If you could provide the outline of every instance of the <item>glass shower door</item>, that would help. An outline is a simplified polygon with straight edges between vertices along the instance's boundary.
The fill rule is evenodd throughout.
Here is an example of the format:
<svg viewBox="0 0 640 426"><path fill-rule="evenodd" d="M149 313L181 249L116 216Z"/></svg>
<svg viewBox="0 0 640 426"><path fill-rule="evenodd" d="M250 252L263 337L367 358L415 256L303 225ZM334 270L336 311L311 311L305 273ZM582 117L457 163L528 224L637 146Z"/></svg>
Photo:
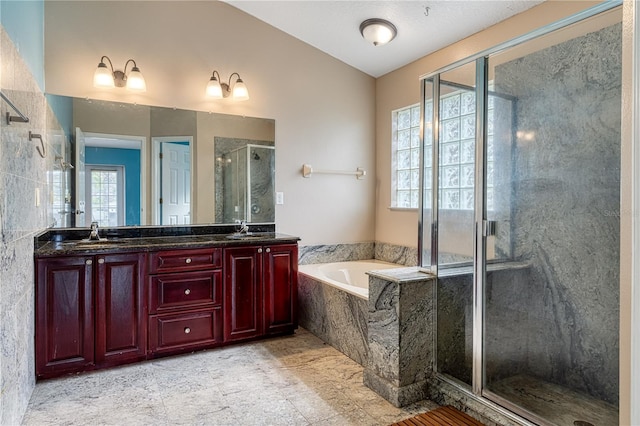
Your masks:
<svg viewBox="0 0 640 426"><path fill-rule="evenodd" d="M476 79L475 61L441 74L439 78L438 139L437 186L438 190L437 211L437 267L438 277L436 286L437 300L437 336L436 359L437 371L468 388L472 387L473 369L473 333L474 325L473 302L473 286L475 177L476 99L475 89Z"/></svg>
<svg viewBox="0 0 640 426"><path fill-rule="evenodd" d="M512 48L489 57L489 73L493 86L489 102L489 117L486 172L487 218L495 224L495 235L487 238L487 261L483 289L483 396L519 413L535 422L560 425L589 424L618 424L619 217L615 213L619 208L621 71L621 26L613 11L593 18Z"/></svg>

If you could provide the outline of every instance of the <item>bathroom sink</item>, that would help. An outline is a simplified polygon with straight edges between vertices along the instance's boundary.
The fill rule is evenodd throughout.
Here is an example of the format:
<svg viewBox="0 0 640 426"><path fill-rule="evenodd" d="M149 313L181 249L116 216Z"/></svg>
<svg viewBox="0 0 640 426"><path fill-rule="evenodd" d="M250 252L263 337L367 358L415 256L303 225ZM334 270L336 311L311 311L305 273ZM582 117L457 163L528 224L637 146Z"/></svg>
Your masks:
<svg viewBox="0 0 640 426"><path fill-rule="evenodd" d="M118 243L122 243L122 241L117 239L113 240L109 240L105 238L98 240L91 240L87 239L79 240L73 240L62 242L62 245L67 246L82 248L86 248L93 247L91 248L106 247L111 246Z"/></svg>
<svg viewBox="0 0 640 426"><path fill-rule="evenodd" d="M262 238L262 236L258 234L248 233L235 233L226 236L227 239L240 240L249 240L253 239Z"/></svg>

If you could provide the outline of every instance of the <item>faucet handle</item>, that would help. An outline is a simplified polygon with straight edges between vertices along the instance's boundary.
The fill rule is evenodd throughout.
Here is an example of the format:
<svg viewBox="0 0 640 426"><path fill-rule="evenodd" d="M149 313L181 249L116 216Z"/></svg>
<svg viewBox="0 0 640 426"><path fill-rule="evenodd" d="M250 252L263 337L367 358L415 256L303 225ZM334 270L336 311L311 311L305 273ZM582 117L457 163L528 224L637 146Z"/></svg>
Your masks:
<svg viewBox="0 0 640 426"><path fill-rule="evenodd" d="M100 240L98 229L99 225L97 221L95 221L91 223L91 230L89 238L89 240Z"/></svg>

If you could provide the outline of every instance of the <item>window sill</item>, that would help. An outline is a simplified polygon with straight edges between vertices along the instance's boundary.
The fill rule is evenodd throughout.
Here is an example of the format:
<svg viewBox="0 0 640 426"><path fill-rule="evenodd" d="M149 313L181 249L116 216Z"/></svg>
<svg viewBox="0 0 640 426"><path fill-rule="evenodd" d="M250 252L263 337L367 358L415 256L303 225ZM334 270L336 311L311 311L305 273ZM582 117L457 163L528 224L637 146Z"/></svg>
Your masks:
<svg viewBox="0 0 640 426"><path fill-rule="evenodd" d="M411 212L417 212L420 210L417 208L410 208L396 207L390 206L389 209L391 211Z"/></svg>

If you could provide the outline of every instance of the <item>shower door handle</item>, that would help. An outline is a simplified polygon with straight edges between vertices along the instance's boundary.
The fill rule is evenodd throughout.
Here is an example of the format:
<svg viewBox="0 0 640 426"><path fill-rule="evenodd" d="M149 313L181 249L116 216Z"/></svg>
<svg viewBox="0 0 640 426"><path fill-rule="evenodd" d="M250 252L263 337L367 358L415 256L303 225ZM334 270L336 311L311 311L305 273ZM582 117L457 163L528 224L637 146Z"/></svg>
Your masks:
<svg viewBox="0 0 640 426"><path fill-rule="evenodd" d="M494 221L483 220L482 228L482 232L484 237L493 236L497 235L496 234L496 229L497 223L498 222Z"/></svg>

